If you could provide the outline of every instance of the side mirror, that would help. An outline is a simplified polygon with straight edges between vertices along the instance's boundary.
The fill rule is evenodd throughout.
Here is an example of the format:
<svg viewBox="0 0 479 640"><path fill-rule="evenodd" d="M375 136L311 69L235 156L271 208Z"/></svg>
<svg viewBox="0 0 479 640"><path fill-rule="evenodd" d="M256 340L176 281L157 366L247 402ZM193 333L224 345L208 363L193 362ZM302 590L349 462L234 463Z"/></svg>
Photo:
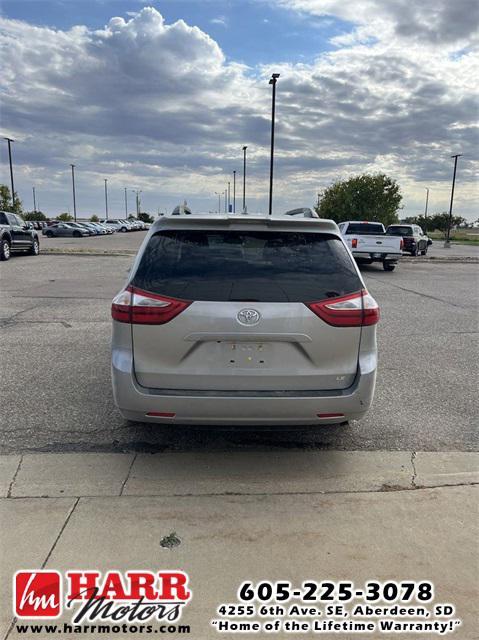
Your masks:
<svg viewBox="0 0 479 640"><path fill-rule="evenodd" d="M433 244L433 241L429 238L427 242L428 247L429 246Z"/></svg>

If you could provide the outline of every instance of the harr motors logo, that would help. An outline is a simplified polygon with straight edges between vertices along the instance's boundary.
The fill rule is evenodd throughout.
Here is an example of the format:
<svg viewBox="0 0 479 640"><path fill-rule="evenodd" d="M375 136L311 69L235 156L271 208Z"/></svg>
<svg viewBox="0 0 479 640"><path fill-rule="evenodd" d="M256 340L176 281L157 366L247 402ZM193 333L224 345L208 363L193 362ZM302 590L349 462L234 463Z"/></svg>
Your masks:
<svg viewBox="0 0 479 640"><path fill-rule="evenodd" d="M67 571L64 576L58 571L30 570L22 570L15 573L13 581L13 603L14 615L20 618L58 618L65 609L71 609L73 623L89 622L97 620L115 622L144 622L154 618L171 622L180 619L183 607L191 600L192 593L188 586L188 575L182 571L159 571L155 573L147 571L110 571L104 574L98 571ZM65 580L67 589L63 598L63 584Z"/></svg>
<svg viewBox="0 0 479 640"><path fill-rule="evenodd" d="M58 571L20 571L15 574L14 581L14 612L17 617L22 618L56 618L60 616L61 612L62 589L61 576Z"/></svg>

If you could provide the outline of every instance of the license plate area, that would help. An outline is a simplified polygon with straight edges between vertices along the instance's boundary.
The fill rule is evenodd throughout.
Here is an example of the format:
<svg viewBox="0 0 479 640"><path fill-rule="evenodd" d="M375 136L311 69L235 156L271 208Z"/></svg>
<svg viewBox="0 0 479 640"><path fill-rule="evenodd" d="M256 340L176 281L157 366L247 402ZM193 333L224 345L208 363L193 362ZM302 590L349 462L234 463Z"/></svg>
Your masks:
<svg viewBox="0 0 479 640"><path fill-rule="evenodd" d="M374 258L381 258L382 254L380 253L373 253L372 256Z"/></svg>
<svg viewBox="0 0 479 640"><path fill-rule="evenodd" d="M229 342L221 342L222 359L225 367L234 368L249 369L266 368L269 364L271 356L271 344L263 343Z"/></svg>

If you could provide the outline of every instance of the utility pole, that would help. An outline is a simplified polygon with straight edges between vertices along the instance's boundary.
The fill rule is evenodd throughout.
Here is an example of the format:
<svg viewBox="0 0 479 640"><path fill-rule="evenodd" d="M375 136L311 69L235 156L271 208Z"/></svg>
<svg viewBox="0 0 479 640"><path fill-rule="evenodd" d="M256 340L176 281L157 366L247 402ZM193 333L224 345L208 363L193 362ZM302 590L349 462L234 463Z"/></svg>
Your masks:
<svg viewBox="0 0 479 640"><path fill-rule="evenodd" d="M269 84L272 85L272 108L271 131L271 143L270 166L270 176L269 199L269 215L272 215L273 187L273 176L274 154L274 145L275 123L275 115L276 93L276 86L277 80L281 75L277 73L273 73L271 79L269 80Z"/></svg>
<svg viewBox="0 0 479 640"><path fill-rule="evenodd" d="M450 248L450 234L452 223L452 215L453 201L455 185L457 165L458 157L462 157L462 154L456 154L451 156L451 158L454 158L454 165L452 185L451 194L450 204L448 225L446 239L444 245L445 248Z"/></svg>
<svg viewBox="0 0 479 640"><path fill-rule="evenodd" d="M247 146L243 146L243 213L246 213L246 154Z"/></svg>
<svg viewBox="0 0 479 640"><path fill-rule="evenodd" d="M140 195L142 192L141 190L135 189L137 190L132 190L136 195L136 207L137 217L139 220L140 206Z"/></svg>
<svg viewBox="0 0 479 640"><path fill-rule="evenodd" d="M33 203L34 209L33 209L36 214L37 209L36 206L36 193L35 186L32 187L33 197Z"/></svg>
<svg viewBox="0 0 479 640"><path fill-rule="evenodd" d="M6 140L8 145L9 163L10 170L11 188L12 208L12 212L14 211L15 205L15 193L14 189L13 168L12 159L11 144L15 140L8 137L3 138Z"/></svg>
<svg viewBox="0 0 479 640"><path fill-rule="evenodd" d="M128 217L128 206L127 193L127 189L125 186L124 191L125 209L126 220Z"/></svg>
<svg viewBox="0 0 479 640"><path fill-rule="evenodd" d="M429 192L429 188L426 188L426 196L425 211L424 215L425 221L425 226L426 228L424 230L427 235L427 220L428 206Z"/></svg>
<svg viewBox="0 0 479 640"><path fill-rule="evenodd" d="M234 170L233 173L233 213L235 213L236 209L235 203L236 199L236 170Z"/></svg>
<svg viewBox="0 0 479 640"><path fill-rule="evenodd" d="M227 189L225 189L224 194L224 200L225 208L224 206L225 211L223 212L227 213Z"/></svg>
<svg viewBox="0 0 479 640"><path fill-rule="evenodd" d="M105 199L105 206L106 220L108 220L108 195L107 184L107 180L105 177L104 181Z"/></svg>
<svg viewBox="0 0 479 640"><path fill-rule="evenodd" d="M230 202L231 204L230 195L230 181L228 181L228 213L230 213Z"/></svg>
<svg viewBox="0 0 479 640"><path fill-rule="evenodd" d="M72 181L73 202L74 214L74 220L76 223L77 217L76 206L76 202L75 181L75 172L74 174L75 165L71 163Z"/></svg>
<svg viewBox="0 0 479 640"><path fill-rule="evenodd" d="M218 213L221 213L221 196L222 194L218 192L214 192L216 193L214 194L218 196Z"/></svg>

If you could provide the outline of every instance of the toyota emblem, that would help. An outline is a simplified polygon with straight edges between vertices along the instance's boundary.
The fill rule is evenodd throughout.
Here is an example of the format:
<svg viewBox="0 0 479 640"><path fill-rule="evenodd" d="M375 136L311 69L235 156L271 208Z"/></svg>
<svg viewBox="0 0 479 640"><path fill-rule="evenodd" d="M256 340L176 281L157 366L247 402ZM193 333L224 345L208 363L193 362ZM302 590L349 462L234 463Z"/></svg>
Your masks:
<svg viewBox="0 0 479 640"><path fill-rule="evenodd" d="M237 317L238 321L242 324L251 326L257 324L261 318L261 314L257 310L253 309L243 309L237 313Z"/></svg>

